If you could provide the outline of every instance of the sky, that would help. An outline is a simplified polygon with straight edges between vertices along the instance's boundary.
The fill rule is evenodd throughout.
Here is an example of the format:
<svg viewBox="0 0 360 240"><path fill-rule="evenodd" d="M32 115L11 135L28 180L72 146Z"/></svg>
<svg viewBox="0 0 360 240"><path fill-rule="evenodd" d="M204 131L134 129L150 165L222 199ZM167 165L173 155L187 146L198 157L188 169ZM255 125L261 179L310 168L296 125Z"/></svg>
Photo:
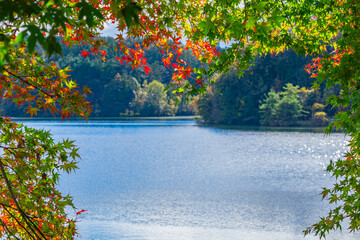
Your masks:
<svg viewBox="0 0 360 240"><path fill-rule="evenodd" d="M108 22L106 22L104 26L104 28L101 32L101 35L105 37L115 37L115 35L117 32L116 25L114 24L112 24Z"/></svg>

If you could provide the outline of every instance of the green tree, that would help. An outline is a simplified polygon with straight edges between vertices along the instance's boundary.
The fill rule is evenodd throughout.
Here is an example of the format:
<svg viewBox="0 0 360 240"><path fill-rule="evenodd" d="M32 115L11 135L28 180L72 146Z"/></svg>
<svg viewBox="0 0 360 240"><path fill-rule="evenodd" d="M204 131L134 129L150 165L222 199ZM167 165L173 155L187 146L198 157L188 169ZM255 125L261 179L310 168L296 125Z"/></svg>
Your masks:
<svg viewBox="0 0 360 240"><path fill-rule="evenodd" d="M252 95L250 98L246 98L250 90L249 86L244 78L239 78L237 68L232 68L227 74L223 74L216 76L214 88L203 97L200 98L197 104L200 114L206 122L218 124L237 124L244 123L246 117L250 119L247 123L254 123L253 118L257 118L250 114L245 116L243 113L249 107L251 107ZM245 99L249 100L245 101Z"/></svg>
<svg viewBox="0 0 360 240"><path fill-rule="evenodd" d="M221 74L213 79L214 83L213 89L215 94L212 102L208 101L208 103L212 108L217 107L212 111L217 113L204 116L204 111L200 111L200 115L202 115L205 121L211 123L234 124L247 124L254 125L259 124L260 120L259 109L259 100L263 99L265 94L271 90L280 91L282 86L287 83L300 84L300 85L310 87L310 78L304 70L304 64L309 62L311 58L299 57L294 52L289 50L275 55L268 54L264 56L257 56L252 66L239 78L240 70L234 67L230 69L227 74ZM200 105L206 104L203 97ZM206 99L210 100L209 95Z"/></svg>
<svg viewBox="0 0 360 240"><path fill-rule="evenodd" d="M130 104L136 95L136 91L138 91L139 85L136 79L132 77L123 77L118 73L111 82L104 87L104 96L103 103L101 106L102 113L100 114L103 116L119 116L126 113L129 113L130 108Z"/></svg>
<svg viewBox="0 0 360 240"><path fill-rule="evenodd" d="M280 93L281 97L278 106L278 111L279 125L282 126L288 126L297 125L298 121L300 117L304 116L303 106L300 98L298 92L299 94L299 86L292 86L294 85L288 83L285 87L283 87L284 91Z"/></svg>
<svg viewBox="0 0 360 240"><path fill-rule="evenodd" d="M216 123L215 120L217 119L218 113L218 105L217 98L213 95L215 94L213 90L208 90L204 95L200 96L197 102L196 101L197 109L199 114L206 123Z"/></svg>
<svg viewBox="0 0 360 240"><path fill-rule="evenodd" d="M184 96L177 105L178 106L172 106L176 108L176 115L182 116L191 115L195 115L197 114L197 110L196 103L197 97L188 97L186 100ZM175 104L173 100L172 101L171 96L167 96L170 100L170 106Z"/></svg>
<svg viewBox="0 0 360 240"><path fill-rule="evenodd" d="M142 87L138 90L136 99L134 100L132 104L134 112L142 116L171 116L175 114L176 110L175 105L171 103L164 92L165 88L163 84L155 80L148 84L146 81L145 81Z"/></svg>
<svg viewBox="0 0 360 240"><path fill-rule="evenodd" d="M259 108L260 110L261 118L260 123L263 125L275 126L277 125L279 121L278 116L278 105L280 101L280 95L273 90L271 90L263 101Z"/></svg>
<svg viewBox="0 0 360 240"><path fill-rule="evenodd" d="M283 87L284 91L277 93L273 90L269 92L267 96L260 106L261 120L262 125L276 126L292 126L297 125L299 118L303 116L305 112L303 108L302 102L299 95L299 86L293 86L290 82Z"/></svg>

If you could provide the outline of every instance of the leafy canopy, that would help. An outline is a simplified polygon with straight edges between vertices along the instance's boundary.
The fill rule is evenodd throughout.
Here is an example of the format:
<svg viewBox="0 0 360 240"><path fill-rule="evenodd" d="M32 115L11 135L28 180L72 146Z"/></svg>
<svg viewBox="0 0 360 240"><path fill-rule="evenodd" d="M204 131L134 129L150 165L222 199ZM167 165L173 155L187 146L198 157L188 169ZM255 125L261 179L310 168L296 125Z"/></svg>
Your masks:
<svg viewBox="0 0 360 240"><path fill-rule="evenodd" d="M300 54L308 54L317 57L306 69L316 80L314 87L324 81L329 89L335 85L342 90L340 95L331 97L329 102L343 110L336 115L336 121L329 128L343 129L351 138L349 152L345 153L345 158L332 162L327 169L336 177L337 182L332 189L324 189L323 196L338 204L328 215L306 230L306 234L313 232L323 238L329 230L340 227L344 220L348 220L350 232L360 228L359 213L360 209L359 158L360 153L359 104L359 41L360 3L356 1L334 0L291 0L285 1L263 0L135 0L42 0L2 0L0 6L0 92L3 98L9 99L20 105L27 104L28 114L35 115L40 110L48 110L65 118L73 114L87 117L91 111L90 104L84 97L91 91L85 87L81 92L67 74L69 69L60 69L50 61L52 56L61 55L62 51L58 41L62 41L69 47L76 45L91 45L91 52L85 50L80 53L84 58L96 56L106 60L106 45L98 35L107 20L117 25L116 59L121 63L143 68L147 74L151 71L143 51L154 44L163 56L163 64L174 71L171 82L174 94L191 96L205 92L214 74L228 70L232 65L244 70L253 62L254 56L269 53L274 54L289 48ZM2 175L1 205L0 210L1 237L7 234L9 238L47 239L51 238L68 239L75 233L74 220L62 220L64 206L72 204L64 197L57 197L53 190L48 189L55 180L49 180L50 172L59 170L63 160L69 166L63 170L75 168L72 162L68 163L64 156L76 156L72 151L63 151L73 146L52 147L48 133L38 133L39 137L27 138L36 131L17 126L2 116L1 144L5 150L0 160ZM189 50L202 63L200 67L193 67L180 57L185 50ZM23 174L31 176L31 181L19 174L18 167L38 161L34 159L40 159L36 170L24 169ZM40 203L26 195L32 185L37 192ZM220 42L228 44L228 48L220 53L216 48ZM42 60L38 46L44 49L48 59ZM131 44L126 44L125 39L131 39ZM47 140L40 141L43 135Z"/></svg>

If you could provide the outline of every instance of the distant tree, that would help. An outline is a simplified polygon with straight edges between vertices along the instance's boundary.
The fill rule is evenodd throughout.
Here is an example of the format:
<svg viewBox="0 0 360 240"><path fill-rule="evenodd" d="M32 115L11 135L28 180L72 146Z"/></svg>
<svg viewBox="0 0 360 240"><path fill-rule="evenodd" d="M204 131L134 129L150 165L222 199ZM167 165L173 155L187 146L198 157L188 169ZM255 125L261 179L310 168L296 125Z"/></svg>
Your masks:
<svg viewBox="0 0 360 240"><path fill-rule="evenodd" d="M104 92L103 103L100 108L102 111L101 116L119 116L123 114L128 113L130 108L130 104L135 97L138 89L139 85L137 81L134 77L128 77L119 75L121 74L117 74L112 81L104 87Z"/></svg>
<svg viewBox="0 0 360 240"><path fill-rule="evenodd" d="M233 124L247 124L254 125L259 124L260 120L259 109L259 100L263 99L265 94L271 90L280 91L282 86L287 83L295 84L307 87L311 86L311 79L304 70L304 65L310 61L310 57L303 57L299 56L294 52L289 50L275 55L267 54L264 56L257 56L251 67L239 78L239 70L233 66L228 73L219 75L213 79L215 83L213 87L214 94L211 94L204 97L200 97L201 101L198 105L199 113L205 121L210 123ZM209 106L204 106L207 98ZM212 110L209 108L217 108ZM205 108L208 111L204 112Z"/></svg>
<svg viewBox="0 0 360 240"><path fill-rule="evenodd" d="M198 113L197 110L196 102L198 98L197 96L195 97L188 97L187 102L184 96L180 102L177 106L176 115L184 116L185 115L195 115ZM171 99L171 96L170 97Z"/></svg>
<svg viewBox="0 0 360 240"><path fill-rule="evenodd" d="M312 120L315 125L324 126L328 124L329 123L329 119L326 113L327 112L324 112L325 107L326 106L320 103L314 103L312 109Z"/></svg>
<svg viewBox="0 0 360 240"><path fill-rule="evenodd" d="M196 104L197 104L197 109L199 114L203 119L206 123L216 123L218 114L218 103L217 98L213 95L215 95L214 91L210 90L208 90L204 95L200 96Z"/></svg>
<svg viewBox="0 0 360 240"><path fill-rule="evenodd" d="M273 92L275 91L270 91L265 99L260 106L261 120L262 125L278 126L290 126L297 125L298 121L300 117L304 116L305 111L303 110L303 106L299 94L299 86L294 86L289 82L284 88L283 86L284 91L279 93Z"/></svg>
<svg viewBox="0 0 360 240"><path fill-rule="evenodd" d="M279 125L282 126L288 126L297 125L298 121L300 117L304 116L304 112L302 103L298 93L299 91L299 86L294 86L290 83L289 83L282 89L286 90L280 93L281 97L282 96L279 102L278 107L278 111Z"/></svg>
<svg viewBox="0 0 360 240"><path fill-rule="evenodd" d="M162 116L166 115L170 116L175 114L176 110L174 103L169 102L169 100L164 92L165 88L163 84L155 80L148 84L146 80L142 86L137 92L137 97L132 103L133 109L136 114L143 116Z"/></svg>
<svg viewBox="0 0 360 240"><path fill-rule="evenodd" d="M249 86L245 78L239 78L237 69L232 67L228 74L219 75L214 79L215 85L212 90L199 98L198 104L199 113L206 122L218 124L239 124L244 123L245 117L249 118L250 115L244 117L243 113L248 107L252 105L251 103L253 96L246 98L246 97L250 92Z"/></svg>
<svg viewBox="0 0 360 240"><path fill-rule="evenodd" d="M260 114L261 118L260 123L263 125L267 125L272 126L277 125L278 121L278 105L280 101L280 95L273 90L271 90L266 96L259 108L260 110Z"/></svg>

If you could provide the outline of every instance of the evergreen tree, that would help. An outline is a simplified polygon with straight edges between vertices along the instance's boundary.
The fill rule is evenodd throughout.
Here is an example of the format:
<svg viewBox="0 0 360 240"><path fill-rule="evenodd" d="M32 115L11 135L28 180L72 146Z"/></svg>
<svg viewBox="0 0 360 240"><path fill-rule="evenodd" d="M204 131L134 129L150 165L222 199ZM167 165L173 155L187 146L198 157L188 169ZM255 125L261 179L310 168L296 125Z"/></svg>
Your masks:
<svg viewBox="0 0 360 240"><path fill-rule="evenodd" d="M297 125L300 117L304 116L305 111L304 111L301 99L299 95L299 86L293 86L290 82L283 87L284 91L277 93L275 91L271 90L265 99L259 107L261 116L261 124L265 125L274 126L292 126Z"/></svg>
<svg viewBox="0 0 360 240"><path fill-rule="evenodd" d="M267 125L272 126L277 124L278 122L278 113L277 115L279 100L280 102L280 95L277 93L272 89L266 96L267 97L263 100L261 105L259 106L261 118L260 123L263 125Z"/></svg>

